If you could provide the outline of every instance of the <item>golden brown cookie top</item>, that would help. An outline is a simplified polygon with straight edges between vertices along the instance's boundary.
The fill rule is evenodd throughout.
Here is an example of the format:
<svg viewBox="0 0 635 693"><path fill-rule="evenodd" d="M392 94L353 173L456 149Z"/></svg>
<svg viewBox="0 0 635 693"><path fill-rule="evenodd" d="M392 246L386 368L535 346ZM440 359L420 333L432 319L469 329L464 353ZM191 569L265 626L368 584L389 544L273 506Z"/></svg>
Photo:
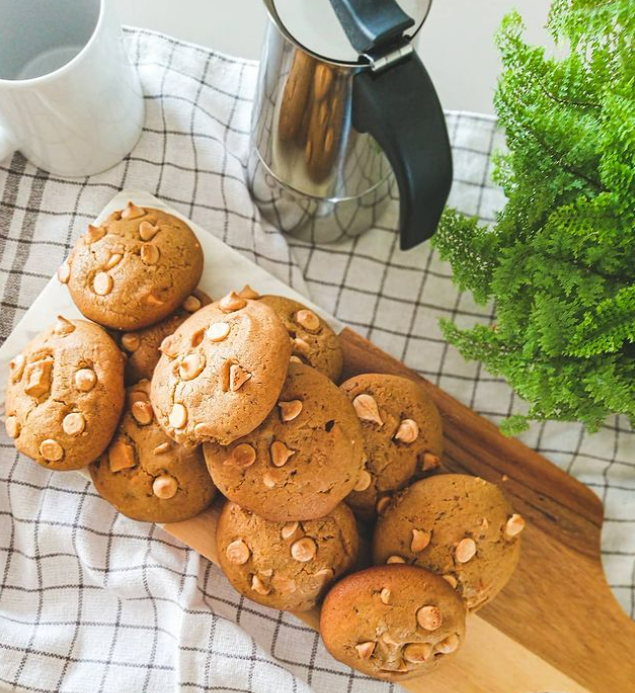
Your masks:
<svg viewBox="0 0 635 693"><path fill-rule="evenodd" d="M280 296L266 295L259 300L271 307L281 319L289 334L292 345L292 354L303 363L312 366L335 382L339 380L343 364L343 356L338 337L327 323L315 313L302 304L292 299Z"/></svg>
<svg viewBox="0 0 635 693"><path fill-rule="evenodd" d="M395 496L380 517L376 527L373 543L373 559L376 564L384 564L389 561L403 561L429 569L444 577L449 584L457 589L471 611L478 609L493 598L507 583L517 564L520 552L520 536L525 522L513 509L499 487L474 476L454 474L442 474L415 483Z"/></svg>
<svg viewBox="0 0 635 693"><path fill-rule="evenodd" d="M370 676L388 681L402 681L420 676L434 669L459 649L465 636L465 606L459 597L443 579L428 571L413 566L391 565L366 569L343 578L327 595L321 611L320 632L328 650L338 660Z"/></svg>
<svg viewBox="0 0 635 693"><path fill-rule="evenodd" d="M127 332L117 332L112 335L115 340L120 346L126 356L125 373L125 381L128 386L145 379L150 380L161 355L159 348L163 340L170 335L191 315L202 307L211 303L211 298L203 291L197 289L188 296L174 314L155 324L137 331Z"/></svg>
<svg viewBox="0 0 635 693"><path fill-rule="evenodd" d="M175 522L190 518L202 512L211 502L215 494L215 487L207 472L201 449L179 446L165 434L156 421L149 398L150 386L149 381L142 381L127 389L125 411L117 431L105 453L90 468L91 477L99 493L125 515L139 521L164 522Z"/></svg>
<svg viewBox="0 0 635 693"><path fill-rule="evenodd" d="M357 481L363 459L359 423L348 398L324 375L312 368L291 362L286 381L274 409L258 428L229 446L205 445L205 457L212 477L223 494L263 517L275 521L313 519L327 514L350 492Z"/></svg>
<svg viewBox="0 0 635 693"><path fill-rule="evenodd" d="M242 594L255 601L273 608L285 610L307 610L314 607L333 581L352 567L356 559L359 544L355 520L349 508L343 504L338 505L325 517L310 521L274 522L263 519L235 503L227 501L219 518L216 537L220 565L233 586Z"/></svg>
<svg viewBox="0 0 635 693"><path fill-rule="evenodd" d="M6 431L14 439L17 449L45 467L64 471L85 467L100 455L107 445L116 427L124 403L123 372L123 358L116 345L103 329L96 325L82 320L71 321L59 316L55 324L38 335L11 363L6 396Z"/></svg>
<svg viewBox="0 0 635 693"><path fill-rule="evenodd" d="M70 256L57 273L61 281L68 284L74 302L85 316L104 326L116 329L135 330L155 323L174 312L197 286L203 270L203 253L197 238L187 224L174 216L153 208L140 208L130 202L124 210L113 212L101 226L89 226L87 231L77 242Z"/></svg>
<svg viewBox="0 0 635 693"><path fill-rule="evenodd" d="M360 421L367 459L365 471L360 478L359 483L346 501L361 517L370 518L375 517L377 504L385 505L385 497L405 486L413 476L437 468L443 448L442 422L437 407L419 384L412 380L398 376L381 374L364 374L353 377L342 384L341 388L350 397Z"/></svg>
<svg viewBox="0 0 635 693"><path fill-rule="evenodd" d="M248 434L262 422L275 405L285 379L290 357L290 343L283 325L271 308L257 301L242 299L233 292L224 298L197 311L161 344L162 356L154 371L151 397L159 423L170 436L178 442L190 444L212 441L228 444L241 436Z"/></svg>

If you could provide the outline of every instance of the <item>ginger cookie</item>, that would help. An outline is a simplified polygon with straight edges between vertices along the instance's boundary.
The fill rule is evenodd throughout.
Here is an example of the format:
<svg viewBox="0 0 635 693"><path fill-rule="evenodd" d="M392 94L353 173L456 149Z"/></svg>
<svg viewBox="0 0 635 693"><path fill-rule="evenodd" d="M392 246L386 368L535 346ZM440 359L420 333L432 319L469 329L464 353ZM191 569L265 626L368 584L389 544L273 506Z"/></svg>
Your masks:
<svg viewBox="0 0 635 693"><path fill-rule="evenodd" d="M174 314L151 326L137 331L129 332L117 332L112 335L119 345L126 356L125 375L125 381L128 386L145 379L150 380L161 355L159 348L163 340L170 335L191 315L203 306L208 305L212 302L211 298L201 290L197 289L189 295Z"/></svg>
<svg viewBox="0 0 635 693"><path fill-rule="evenodd" d="M319 519L306 521L274 522L263 519L229 500L223 508L217 525L216 542L220 564L226 576L237 591L260 604L282 610L305 611L314 607L334 581L353 567L357 554L359 541L354 516L346 504L339 504L327 515Z"/></svg>
<svg viewBox="0 0 635 693"><path fill-rule="evenodd" d="M199 514L212 502L216 489L208 475L200 448L179 446L166 435L156 421L149 398L150 384L146 379L126 390L126 408L118 429L106 452L90 468L91 477L99 494L127 516L135 520L164 523L181 521Z"/></svg>
<svg viewBox="0 0 635 693"><path fill-rule="evenodd" d="M362 374L348 380L340 386L350 398L361 422L364 445L367 457L366 466L357 486L347 499L348 503L359 516L365 519L372 519L385 504L392 493L406 486L414 476L438 468L443 447L443 438L441 417L435 404L426 394L422 387L414 381L400 376L380 374Z"/></svg>
<svg viewBox="0 0 635 693"><path fill-rule="evenodd" d="M197 311L171 335L165 338L161 345L162 355L153 373L151 399L160 425L176 442L194 445L202 442L213 441L226 445L255 429L265 418L276 404L285 379L291 351L290 343L284 326L271 308L257 301L242 298L232 291L226 297Z"/></svg>
<svg viewBox="0 0 635 693"><path fill-rule="evenodd" d="M334 658L366 674L382 680L400 682L420 676L434 670L456 652L464 642L466 610L461 599L441 577L419 567L400 565L390 565L370 568L342 578L328 594L322 607L320 623L320 632L326 647Z"/></svg>
<svg viewBox="0 0 635 693"><path fill-rule="evenodd" d="M523 518L515 513L500 488L477 477L455 474L442 474L415 483L395 496L379 518L373 540L373 560L376 565L400 561L426 568L440 575L461 595L470 611L476 611L494 598L503 588L512 576L520 555L520 536L525 524Z"/></svg>
<svg viewBox="0 0 635 693"><path fill-rule="evenodd" d="M288 331L292 346L292 354L302 362L315 368L335 382L339 380L343 365L343 356L339 339L330 326L315 313L295 300L279 296L267 295L260 298L261 302L271 307L280 318Z"/></svg>
<svg viewBox="0 0 635 693"><path fill-rule="evenodd" d="M290 363L287 379L274 408L261 425L250 434L237 440L227 448L216 444L205 444L204 451L208 468L219 490L227 497L264 518L274 521L308 520L321 517L332 511L357 483L363 460L359 422L347 396L325 376L316 370L302 364Z"/></svg>
<svg viewBox="0 0 635 693"><path fill-rule="evenodd" d="M6 397L6 429L18 450L45 467L62 471L83 468L99 457L108 444L116 428L124 403L123 358L115 343L100 326L81 320L67 320L59 315L56 323L36 337L23 351L11 361Z"/></svg>
<svg viewBox="0 0 635 693"><path fill-rule="evenodd" d="M77 242L71 254L58 273L61 282L67 283L74 302L85 316L106 327L122 330L137 330L155 323L172 314L196 288L202 274L204 258L200 244L188 225L174 216L153 208L139 208L130 201L124 210L113 212L101 226L90 225L86 233Z"/></svg>

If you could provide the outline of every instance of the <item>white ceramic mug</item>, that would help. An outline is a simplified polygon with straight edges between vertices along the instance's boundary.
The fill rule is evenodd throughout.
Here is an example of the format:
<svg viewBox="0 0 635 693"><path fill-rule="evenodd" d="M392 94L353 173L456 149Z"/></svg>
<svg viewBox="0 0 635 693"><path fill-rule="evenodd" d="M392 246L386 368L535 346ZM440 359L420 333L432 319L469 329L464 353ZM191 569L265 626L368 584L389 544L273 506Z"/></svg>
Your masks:
<svg viewBox="0 0 635 693"><path fill-rule="evenodd" d="M33 164L52 173L65 176L85 176L105 170L122 160L139 139L144 119L144 100L138 76L127 56L121 28L114 14L111 0L0 0L0 162L18 149Z"/></svg>

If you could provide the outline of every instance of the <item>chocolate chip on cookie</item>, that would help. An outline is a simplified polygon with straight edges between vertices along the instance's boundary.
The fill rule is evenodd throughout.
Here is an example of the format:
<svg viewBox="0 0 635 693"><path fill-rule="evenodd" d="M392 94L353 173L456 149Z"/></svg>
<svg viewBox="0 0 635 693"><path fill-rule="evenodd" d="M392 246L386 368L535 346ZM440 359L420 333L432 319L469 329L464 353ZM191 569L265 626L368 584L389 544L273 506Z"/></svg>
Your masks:
<svg viewBox="0 0 635 693"><path fill-rule="evenodd" d="M358 548L358 535L354 518L349 508L343 504L338 505L327 515L317 520L284 522L274 522L266 520L230 501L225 504L217 525L216 540L220 565L235 589L248 598L275 609L302 611L313 608L331 584L341 575L351 569L356 559Z"/></svg>
<svg viewBox="0 0 635 693"><path fill-rule="evenodd" d="M154 522L176 522L198 515L213 501L216 490L207 472L201 449L176 445L157 424L149 399L150 385L149 381L142 381L127 389L125 411L116 434L106 452L90 468L91 477L98 492L124 514L136 520Z"/></svg>
<svg viewBox="0 0 635 693"><path fill-rule="evenodd" d="M260 302L241 298L232 293L220 301L204 307L195 313L161 344L162 355L152 377L152 402L160 424L172 438L179 442L190 444L212 441L228 444L256 428L275 406L286 375L290 353L289 339L283 325L272 309Z"/></svg>
<svg viewBox="0 0 635 693"><path fill-rule="evenodd" d="M518 561L520 552L520 535L524 527L524 519L515 513L501 490L495 485L470 475L442 474L415 483L395 496L379 518L373 539L373 561L379 565L398 558L402 561L428 569L442 576L464 599L470 611L475 611L493 599L503 588L511 577Z"/></svg>
<svg viewBox="0 0 635 693"><path fill-rule="evenodd" d="M419 384L412 380L398 376L381 374L362 374L348 380L340 386L350 398L360 420L367 459L365 470L347 501L356 513L364 519L373 519L380 508L385 507L388 497L394 492L406 486L413 477L438 466L443 447L442 423L437 407Z"/></svg>
<svg viewBox="0 0 635 693"><path fill-rule="evenodd" d="M96 325L82 320L71 321L59 316L56 323L36 337L11 363L6 396L6 429L19 451L46 467L62 471L79 469L88 465L100 455L108 444L117 424L124 402L123 373L123 358L116 345L103 329Z"/></svg>
<svg viewBox="0 0 635 693"><path fill-rule="evenodd" d="M330 326L315 313L300 303L292 299L280 296L266 295L259 300L272 308L281 319L289 334L292 345L292 351L299 361L315 368L334 381L338 382L343 366L343 356L339 339Z"/></svg>
<svg viewBox="0 0 635 693"><path fill-rule="evenodd" d="M400 682L420 676L433 670L460 648L465 635L466 608L460 598L441 577L419 567L400 565L391 565L366 569L343 578L327 595L321 611L320 631L327 649L338 660L366 674L384 680Z"/></svg>
<svg viewBox="0 0 635 693"><path fill-rule="evenodd" d="M191 294L200 280L203 268L203 253L199 243L189 226L174 216L153 208L141 208L129 203L125 210L115 212L100 226L90 226L84 236L78 240L70 256L58 273L61 282L67 283L74 302L85 316L104 326L121 330L136 330L152 325L173 313Z"/></svg>
<svg viewBox="0 0 635 693"><path fill-rule="evenodd" d="M323 374L305 365L290 363L286 381L278 399L278 404L259 427L228 447L207 443L204 448L208 468L217 486L227 497L267 519L277 521L314 519L328 514L355 486L364 461L359 423L347 396Z"/></svg>

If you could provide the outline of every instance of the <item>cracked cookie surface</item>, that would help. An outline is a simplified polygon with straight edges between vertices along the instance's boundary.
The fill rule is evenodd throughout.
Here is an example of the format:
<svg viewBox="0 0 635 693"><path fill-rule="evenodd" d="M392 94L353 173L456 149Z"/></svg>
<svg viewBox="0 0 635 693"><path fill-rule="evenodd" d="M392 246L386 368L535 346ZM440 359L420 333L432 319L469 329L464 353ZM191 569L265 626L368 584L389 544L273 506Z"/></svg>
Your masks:
<svg viewBox="0 0 635 693"><path fill-rule="evenodd" d="M200 244L189 226L174 216L153 208L141 208L129 203L126 209L112 213L101 226L89 226L87 231L77 242L70 256L61 267L58 276L63 283L67 283L74 302L85 316L106 327L122 330L136 330L153 324L173 313L196 287L202 274L204 257Z"/></svg>
<svg viewBox="0 0 635 693"><path fill-rule="evenodd" d="M362 374L349 379L341 385L342 390L349 396L360 419L367 461L358 485L348 497L347 502L362 519L371 519L376 516L378 503L380 509L392 493L406 486L413 477L438 467L443 448L443 437L441 417L435 404L426 394L422 387L414 381L400 376L380 374Z"/></svg>
<svg viewBox="0 0 635 693"><path fill-rule="evenodd" d="M288 331L292 345L292 354L302 362L315 368L335 382L339 380L343 365L343 356L341 346L338 337L327 323L315 313L302 304L292 299L280 296L266 295L259 300L273 309L280 318Z"/></svg>
<svg viewBox="0 0 635 693"><path fill-rule="evenodd" d="M260 426L228 447L206 443L204 449L208 469L220 491L229 498L265 518L274 521L315 519L329 513L352 489L357 482L363 462L363 453L360 426L352 406L346 395L323 374L303 364L290 363L287 377L275 407Z"/></svg>
<svg viewBox="0 0 635 693"><path fill-rule="evenodd" d="M520 534L524 527L524 520L514 512L508 500L498 486L477 477L455 474L442 474L415 483L395 496L378 520L373 540L373 560L375 564L398 561L416 565L430 570L442 576L464 599L470 611L475 611L493 599L504 587L514 572L520 553Z"/></svg>
<svg viewBox="0 0 635 693"><path fill-rule="evenodd" d="M161 346L162 355L153 373L151 398L159 423L170 436L180 443L195 444L207 441L217 441L225 445L250 432L262 422L275 405L286 376L290 354L290 343L282 322L269 307L256 301L243 299L233 293L197 311L171 335L164 340Z"/></svg>
<svg viewBox="0 0 635 693"><path fill-rule="evenodd" d="M145 379L150 380L161 355L159 348L164 338L175 332L177 328L185 322L189 316L204 306L212 302L211 298L203 291L196 289L183 303L174 314L151 326L143 329L131 332L117 332L112 335L126 356L125 371L125 381L128 386Z"/></svg>
<svg viewBox="0 0 635 693"><path fill-rule="evenodd" d="M405 681L432 671L459 649L464 640L466 611L463 602L442 578L426 570L414 566L392 565L366 569L343 578L327 595L321 610L320 633L329 652L338 660L368 675L387 681Z"/></svg>
<svg viewBox="0 0 635 693"><path fill-rule="evenodd" d="M106 451L89 469L94 484L98 492L121 512L135 520L153 522L176 522L198 515L213 501L216 490L207 472L201 449L179 446L167 436L156 422L149 399L150 385L149 381L142 381L127 389L125 411L114 438Z"/></svg>
<svg viewBox="0 0 635 693"><path fill-rule="evenodd" d="M17 449L43 466L60 471L77 469L87 466L100 455L108 444L115 429L124 404L123 369L123 358L115 343L100 326L81 320L69 321L60 316L55 324L40 334L11 362L6 397L6 428Z"/></svg>
<svg viewBox="0 0 635 693"><path fill-rule="evenodd" d="M346 505L340 504L324 517L310 521L274 522L266 520L228 500L221 513L217 527L216 538L219 560L224 573L237 591L256 602L276 609L302 611L313 608L334 581L352 568L357 556L359 542L354 516Z"/></svg>

